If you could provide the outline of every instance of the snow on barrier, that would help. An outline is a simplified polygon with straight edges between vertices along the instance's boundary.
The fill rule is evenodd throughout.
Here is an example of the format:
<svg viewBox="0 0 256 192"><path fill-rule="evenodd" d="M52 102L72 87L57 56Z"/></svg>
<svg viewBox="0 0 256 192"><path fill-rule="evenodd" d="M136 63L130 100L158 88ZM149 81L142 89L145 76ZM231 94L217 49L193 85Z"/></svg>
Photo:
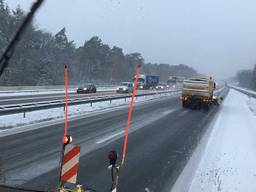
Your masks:
<svg viewBox="0 0 256 192"><path fill-rule="evenodd" d="M64 92L64 85L58 85L56 86L0 86L0 93L31 93L48 92ZM102 90L116 89L117 85L98 85L97 83L96 87ZM69 85L70 89L73 90L80 86L77 85Z"/></svg>
<svg viewBox="0 0 256 192"><path fill-rule="evenodd" d="M7 115L11 114L24 113L24 118L26 112L34 111L39 110L56 108L61 107L65 108L65 101L61 100L54 100L56 101L51 101L37 102L20 104L6 105L4 105L0 106L0 115ZM90 104L104 101L108 101L112 102L112 100L124 99L131 98L131 95L112 95L110 96L102 96L90 98L81 98L69 99L69 105L71 105ZM154 95L158 95L172 93L177 93L181 91L179 90L170 91L153 91L155 92L137 94L135 98L141 97Z"/></svg>
<svg viewBox="0 0 256 192"><path fill-rule="evenodd" d="M252 97L255 97L256 99L256 92L254 91L239 87L235 86L229 85L229 87L243 93Z"/></svg>

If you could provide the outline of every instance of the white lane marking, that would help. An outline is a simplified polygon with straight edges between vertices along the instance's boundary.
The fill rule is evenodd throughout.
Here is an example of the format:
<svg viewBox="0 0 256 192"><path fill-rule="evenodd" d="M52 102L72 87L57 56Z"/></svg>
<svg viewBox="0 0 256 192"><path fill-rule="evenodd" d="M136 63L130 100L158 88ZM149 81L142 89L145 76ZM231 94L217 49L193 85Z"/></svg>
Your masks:
<svg viewBox="0 0 256 192"><path fill-rule="evenodd" d="M18 185L24 184L28 180L32 180L32 179L50 171L54 169L59 166L59 159L55 157L50 156L48 161L43 161L45 160L40 161L40 165L36 160L31 163L5 172L6 176L5 182L10 185L14 183ZM133 126L132 124L129 134L147 126L160 119L180 109L179 108L175 108L170 110L166 110L169 112L155 112L146 122L144 118L149 116L144 114ZM120 135L104 143L100 144L94 143L101 138L99 135L97 139L91 141L87 140L79 140L78 142L81 148L80 156L83 156L108 144L120 138L122 136ZM119 106L119 109L113 109L102 112L103 111L97 112L97 115L102 114L115 110L119 110L124 108L128 108L130 106ZM140 103L134 103L138 106L148 103L155 103L160 100L147 100ZM84 119L84 116L80 116L76 119ZM121 126L117 125L116 128L120 128ZM94 114L89 116L96 116ZM36 127L34 125L30 127ZM24 180L20 180L21 177ZM62 123L63 120L59 121ZM56 124L54 122L52 125ZM1 139L1 133L0 136Z"/></svg>
<svg viewBox="0 0 256 192"><path fill-rule="evenodd" d="M167 110L160 113L164 116L165 116L175 111L174 109L169 109L171 110Z"/></svg>
<svg viewBox="0 0 256 192"><path fill-rule="evenodd" d="M186 111L184 111L179 114L178 113L178 117L185 115L187 113L188 113L187 109Z"/></svg>
<svg viewBox="0 0 256 192"><path fill-rule="evenodd" d="M121 131L113 133L113 134L106 137L101 138L100 140L96 141L96 144L101 144L107 142L112 139L114 138L116 139L121 137L117 137L120 136L122 134L126 133L124 132L126 131L122 130ZM160 116L163 117L170 114L176 110L171 109L160 113ZM131 127L130 131L129 129L129 134L137 130L138 128Z"/></svg>
<svg viewBox="0 0 256 192"><path fill-rule="evenodd" d="M95 142L98 144L100 144L110 140L111 139L120 135L124 133L124 130L117 132L111 135L101 139Z"/></svg>

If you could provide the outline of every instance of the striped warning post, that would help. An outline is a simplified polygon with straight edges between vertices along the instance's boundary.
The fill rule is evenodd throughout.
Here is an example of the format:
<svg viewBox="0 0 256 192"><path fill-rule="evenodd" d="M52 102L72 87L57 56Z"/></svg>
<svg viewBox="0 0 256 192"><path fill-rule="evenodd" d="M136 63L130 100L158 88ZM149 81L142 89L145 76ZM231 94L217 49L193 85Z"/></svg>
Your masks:
<svg viewBox="0 0 256 192"><path fill-rule="evenodd" d="M66 182L76 184L78 169L79 158L80 152L80 148L81 147L69 144L65 146L64 155L62 163L61 177L61 181L64 182Z"/></svg>

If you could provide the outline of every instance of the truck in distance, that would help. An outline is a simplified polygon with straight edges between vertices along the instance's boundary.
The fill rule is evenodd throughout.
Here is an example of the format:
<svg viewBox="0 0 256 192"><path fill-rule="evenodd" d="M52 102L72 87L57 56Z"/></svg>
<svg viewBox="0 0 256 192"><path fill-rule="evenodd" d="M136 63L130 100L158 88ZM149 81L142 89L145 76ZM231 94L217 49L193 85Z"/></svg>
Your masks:
<svg viewBox="0 0 256 192"><path fill-rule="evenodd" d="M138 78L138 84L137 89L152 89L156 87L159 83L159 76L155 75L152 75L140 74ZM134 77L133 80L134 81L136 77Z"/></svg>
<svg viewBox="0 0 256 192"><path fill-rule="evenodd" d="M185 79L185 77L179 76L170 76L167 81L167 85L169 85L169 87L176 88L176 87L180 87L183 82Z"/></svg>
<svg viewBox="0 0 256 192"><path fill-rule="evenodd" d="M209 109L209 108L212 104L216 104L219 102L215 101L219 98L213 95L216 85L213 79L211 77L209 78L192 78L188 80L183 80L182 94L180 98L181 99L183 108L196 108L200 109L202 108Z"/></svg>

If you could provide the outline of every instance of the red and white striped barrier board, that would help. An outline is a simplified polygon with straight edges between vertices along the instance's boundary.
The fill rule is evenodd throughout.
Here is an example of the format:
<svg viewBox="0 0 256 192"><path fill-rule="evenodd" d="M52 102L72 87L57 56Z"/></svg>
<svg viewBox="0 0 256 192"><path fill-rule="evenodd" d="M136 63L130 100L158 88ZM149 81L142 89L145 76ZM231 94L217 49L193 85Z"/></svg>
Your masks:
<svg viewBox="0 0 256 192"><path fill-rule="evenodd" d="M79 158L80 152L80 148L81 147L69 144L65 146L64 155L62 163L61 177L61 181L64 182L66 182L76 184L78 169Z"/></svg>

